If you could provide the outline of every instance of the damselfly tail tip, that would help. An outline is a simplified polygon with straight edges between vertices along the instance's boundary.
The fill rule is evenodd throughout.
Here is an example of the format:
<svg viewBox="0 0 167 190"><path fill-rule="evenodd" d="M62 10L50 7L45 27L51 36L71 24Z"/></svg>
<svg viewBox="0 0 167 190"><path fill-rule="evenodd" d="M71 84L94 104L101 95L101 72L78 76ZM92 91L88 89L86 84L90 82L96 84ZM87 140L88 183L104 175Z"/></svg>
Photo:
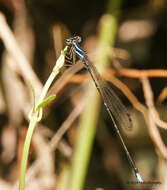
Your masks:
<svg viewBox="0 0 167 190"><path fill-rule="evenodd" d="M143 183L143 180L139 173L136 173L136 177L139 183Z"/></svg>

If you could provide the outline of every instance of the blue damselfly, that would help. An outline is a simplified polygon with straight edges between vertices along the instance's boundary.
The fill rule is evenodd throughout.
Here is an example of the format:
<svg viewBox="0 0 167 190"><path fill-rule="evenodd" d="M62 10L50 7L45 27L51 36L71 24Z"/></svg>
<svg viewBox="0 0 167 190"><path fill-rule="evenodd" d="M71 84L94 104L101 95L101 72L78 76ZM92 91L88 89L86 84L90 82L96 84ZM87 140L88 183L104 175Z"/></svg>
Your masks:
<svg viewBox="0 0 167 190"><path fill-rule="evenodd" d="M77 36L70 38L67 39L66 42L70 49L69 48L70 59L75 62L75 53L77 56L82 62L90 74L98 91L100 95L103 100L105 107L111 119L118 136L127 156L129 162L135 173L138 182L142 183L143 181L135 164L125 144L123 139L117 126L117 123L123 127L130 128L132 128L133 124L131 118L131 117L127 110L112 88L107 84L105 80L103 80L96 68L92 63L88 61L87 52L83 50L81 46L79 44L81 41L81 37Z"/></svg>

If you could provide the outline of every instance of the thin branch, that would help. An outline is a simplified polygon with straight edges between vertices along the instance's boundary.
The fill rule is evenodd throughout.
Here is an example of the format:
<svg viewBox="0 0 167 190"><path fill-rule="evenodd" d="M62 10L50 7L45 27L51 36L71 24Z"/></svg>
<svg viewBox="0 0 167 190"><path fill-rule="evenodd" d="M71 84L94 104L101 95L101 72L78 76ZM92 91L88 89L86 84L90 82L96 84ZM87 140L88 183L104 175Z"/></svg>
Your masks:
<svg viewBox="0 0 167 190"><path fill-rule="evenodd" d="M164 129L167 129L167 123L161 120L158 112L155 107L154 102L154 98L152 90L148 79L146 78L142 78L144 79L141 79L143 85L144 93L145 91L144 96L145 94L146 103L149 109L150 114L151 114L153 119L155 123L155 124Z"/></svg>
<svg viewBox="0 0 167 190"><path fill-rule="evenodd" d="M85 96L76 107L74 109L68 117L63 123L62 125L56 133L52 139L49 144L51 149L54 150L56 149L58 144L60 141L62 137L67 131L76 118L77 118L82 111L84 107L85 103Z"/></svg>
<svg viewBox="0 0 167 190"><path fill-rule="evenodd" d="M158 129L156 125L156 115L154 114L155 110L153 100L153 95L149 82L147 78L146 78L141 79L141 80L143 87L144 95L146 102L147 105L149 110L148 112L149 120L150 124L148 128L149 132L150 135L157 149L159 154L166 159L167 159L167 149L165 145L162 140L161 136Z"/></svg>
<svg viewBox="0 0 167 190"><path fill-rule="evenodd" d="M40 91L41 93L42 86L39 80L33 71L30 64L28 62L26 58L22 52L11 30L8 25L4 16L1 12L0 15L0 37L2 40L7 50L17 62L19 66L19 68L22 74L22 76L25 80L28 86L31 82L36 90L36 92L39 96Z"/></svg>
<svg viewBox="0 0 167 190"><path fill-rule="evenodd" d="M109 78L114 75L117 76L119 76L131 78L137 78L139 79L144 77L155 78L167 78L167 70L159 69L142 70L130 69L121 69L117 70L109 69L108 70L102 73L102 75L105 79ZM82 75L84 74L78 74L71 77L71 78L69 82L79 83L85 80L92 80L89 78L91 78L88 74Z"/></svg>
<svg viewBox="0 0 167 190"><path fill-rule="evenodd" d="M117 70L111 70L107 73L110 75L113 74L118 76L122 76L130 78L136 78L151 77L159 77L159 78L161 77L166 78L167 76L167 70L163 69L155 69L145 70L129 69L121 69Z"/></svg>
<svg viewBox="0 0 167 190"><path fill-rule="evenodd" d="M163 88L157 100L158 105L159 104L163 102L167 97L167 87Z"/></svg>

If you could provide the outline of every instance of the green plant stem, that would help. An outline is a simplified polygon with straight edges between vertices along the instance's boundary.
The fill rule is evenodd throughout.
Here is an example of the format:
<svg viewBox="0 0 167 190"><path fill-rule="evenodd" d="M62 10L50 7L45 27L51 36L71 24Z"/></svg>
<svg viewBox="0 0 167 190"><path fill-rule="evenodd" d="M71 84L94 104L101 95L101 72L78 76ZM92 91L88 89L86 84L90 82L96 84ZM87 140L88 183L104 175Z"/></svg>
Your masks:
<svg viewBox="0 0 167 190"><path fill-rule="evenodd" d="M93 142L96 130L97 121L98 115L99 114L97 110L99 110L100 104L97 92L93 89L93 90L85 107L85 109L81 117L80 126L77 139L78 139L77 143L75 147L75 150L72 162L72 172L70 180L70 190L81 190L83 185L86 174L90 156Z"/></svg>
<svg viewBox="0 0 167 190"><path fill-rule="evenodd" d="M46 94L47 94L49 88L56 76L59 72L63 65L64 65L65 55L67 51L67 47L65 47L65 49L61 52L61 56L59 57L53 70L45 84L43 88L37 104L38 105L33 105L34 109L33 108L30 114L30 121L26 137L24 145L23 152L22 156L20 173L19 186L19 190L24 190L25 180L25 175L27 166L28 156L29 151L33 132L37 123L41 120L42 114L42 105L38 110L39 104L40 106L42 102L44 102Z"/></svg>
<svg viewBox="0 0 167 190"><path fill-rule="evenodd" d="M67 47L63 50L65 51L62 51L61 55L57 61L55 67L54 67L52 72L49 77L44 86L41 94L39 98L39 104L43 101L47 93L50 86L57 75L62 67L64 63L65 54L67 50L68 47Z"/></svg>
<svg viewBox="0 0 167 190"><path fill-rule="evenodd" d="M80 127L78 131L78 136L74 152L72 163L72 170L71 174L69 190L82 190L83 188L84 183L88 166L91 153L96 130L96 125L98 120L100 104L100 100L99 96L96 92L96 89L91 87L92 92L92 96L89 96L88 100L87 101L87 106L84 111L81 118ZM112 46L114 45L117 28L118 22L118 15L116 16L115 12L119 12L121 3L121 0L110 0L108 6L107 10L107 14L103 17L101 21L101 25L99 37L99 47L96 59L94 63L98 66L99 70L102 71L106 70L109 64L109 56L111 49Z"/></svg>
<svg viewBox="0 0 167 190"><path fill-rule="evenodd" d="M29 125L25 141L23 151L21 163L20 175L19 186L19 190L23 190L24 189L25 181L25 176L27 165L28 155L31 141L33 133L33 132L38 121L36 117L35 119L35 115L31 120L29 124Z"/></svg>

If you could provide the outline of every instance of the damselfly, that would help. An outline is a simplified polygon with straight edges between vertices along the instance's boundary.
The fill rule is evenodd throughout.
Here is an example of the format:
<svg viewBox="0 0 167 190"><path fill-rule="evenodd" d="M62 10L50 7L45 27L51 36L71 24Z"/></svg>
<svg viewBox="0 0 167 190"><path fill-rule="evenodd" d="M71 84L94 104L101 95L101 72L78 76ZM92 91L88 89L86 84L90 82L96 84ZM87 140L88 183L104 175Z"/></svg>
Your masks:
<svg viewBox="0 0 167 190"><path fill-rule="evenodd" d="M102 78L96 68L92 63L88 61L87 54L87 52L82 49L79 44L81 41L81 37L77 36L73 37L66 40L66 44L69 46L70 50L69 49L70 54L70 58L73 58L74 63L75 61L75 53L77 56L82 62L90 74L99 93L101 97L102 98L107 111L113 123L115 129L123 147L126 153L129 162L135 173L138 182L142 183L143 181L135 164L125 144L123 139L117 126L117 123L122 126L129 128L132 128L133 123L132 122L130 115L125 107L114 91Z"/></svg>

